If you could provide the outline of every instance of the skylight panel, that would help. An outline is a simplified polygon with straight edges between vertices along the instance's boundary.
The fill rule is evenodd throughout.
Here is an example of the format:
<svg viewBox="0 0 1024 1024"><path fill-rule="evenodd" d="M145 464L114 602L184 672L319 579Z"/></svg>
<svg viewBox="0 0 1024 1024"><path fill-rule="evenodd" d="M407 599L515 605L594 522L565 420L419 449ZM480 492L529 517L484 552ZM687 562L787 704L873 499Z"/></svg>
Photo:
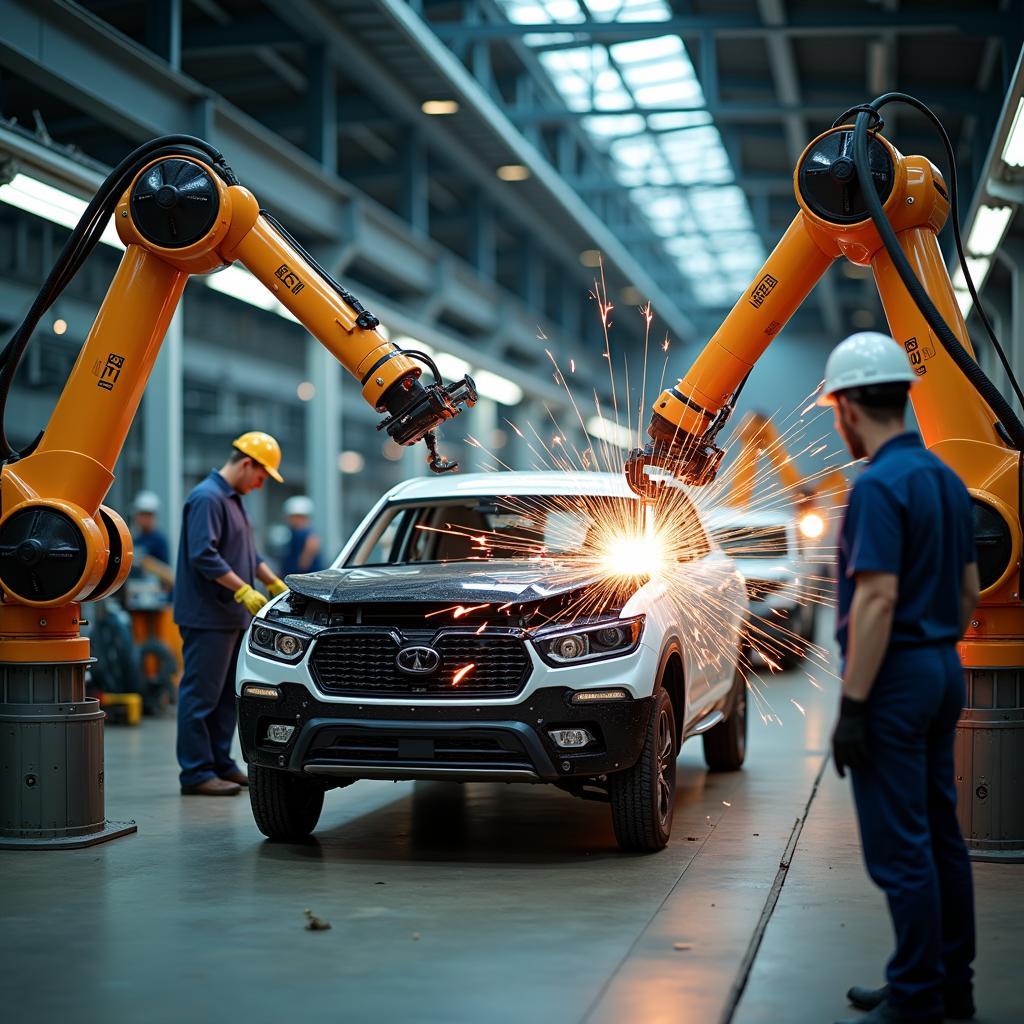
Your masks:
<svg viewBox="0 0 1024 1024"><path fill-rule="evenodd" d="M653 38L613 44L610 48L611 55L617 63L622 65L640 62L648 62L652 60L677 55L683 57L685 52L681 39L674 35L667 35Z"/></svg>
<svg viewBox="0 0 1024 1024"><path fill-rule="evenodd" d="M661 105L696 106L703 103L703 97L698 84L694 81L688 81L681 78L677 78L671 81L655 84L634 89L634 93L638 106L656 106Z"/></svg>

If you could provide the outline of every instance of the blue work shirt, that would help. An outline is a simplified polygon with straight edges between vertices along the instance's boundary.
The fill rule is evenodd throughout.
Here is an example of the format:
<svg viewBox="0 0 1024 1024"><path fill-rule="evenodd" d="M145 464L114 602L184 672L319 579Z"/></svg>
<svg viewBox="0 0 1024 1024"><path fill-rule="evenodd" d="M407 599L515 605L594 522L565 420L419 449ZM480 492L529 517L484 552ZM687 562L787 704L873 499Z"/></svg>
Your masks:
<svg viewBox="0 0 1024 1024"><path fill-rule="evenodd" d="M308 538L314 531L310 528L290 528L290 534L289 541L282 555L281 568L281 577L295 573L306 573L319 571L324 567L319 550L313 557L309 565L303 568L299 564L299 560Z"/></svg>
<svg viewBox="0 0 1024 1024"><path fill-rule="evenodd" d="M889 646L894 648L936 644L955 644L960 638L960 594L964 568L976 560L971 499L962 481L947 465L925 448L916 433L904 433L883 443L853 486L842 527L839 550L837 639L844 661L847 653L849 619L857 572L879 572L897 574L899 581Z"/></svg>
<svg viewBox="0 0 1024 1024"><path fill-rule="evenodd" d="M175 582L174 603L174 621L181 626L212 629L245 629L253 617L236 601L231 591L214 581L231 570L251 586L256 578L256 567L263 560L257 553L251 525L240 496L217 471L213 471L189 493L184 507Z"/></svg>
<svg viewBox="0 0 1024 1024"><path fill-rule="evenodd" d="M148 532L138 532L133 537L133 545L136 556L150 556L166 564L169 563L169 547L167 539L161 531L155 529Z"/></svg>

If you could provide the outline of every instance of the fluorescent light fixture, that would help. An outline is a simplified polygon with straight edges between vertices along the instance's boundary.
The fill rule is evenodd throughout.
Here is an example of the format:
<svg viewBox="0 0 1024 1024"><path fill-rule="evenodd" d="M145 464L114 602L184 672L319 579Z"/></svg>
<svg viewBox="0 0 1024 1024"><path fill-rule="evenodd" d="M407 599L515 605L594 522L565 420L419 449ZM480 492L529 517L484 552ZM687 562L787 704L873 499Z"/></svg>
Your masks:
<svg viewBox="0 0 1024 1024"><path fill-rule="evenodd" d="M341 473L352 474L358 473L363 470L365 463L365 457L361 452L354 450L345 450L340 453L338 459L338 467Z"/></svg>
<svg viewBox="0 0 1024 1024"><path fill-rule="evenodd" d="M965 319L973 305L973 300L969 292L965 289L955 289L954 292L957 304L961 314Z"/></svg>
<svg viewBox="0 0 1024 1024"><path fill-rule="evenodd" d="M526 166L519 164L508 164L499 166L496 171L497 175L501 180L511 182L527 180L531 174L530 170Z"/></svg>
<svg viewBox="0 0 1024 1024"><path fill-rule="evenodd" d="M434 99L424 101L421 105L422 112L428 115L439 116L451 115L457 113L459 109L459 105L456 100L448 99Z"/></svg>
<svg viewBox="0 0 1024 1024"><path fill-rule="evenodd" d="M524 396L522 388L514 382L502 376L487 370L479 370L472 373L479 395L502 404L512 406L519 404Z"/></svg>
<svg viewBox="0 0 1024 1024"><path fill-rule="evenodd" d="M242 266L232 265L207 276L205 280L208 287L230 297L278 315L294 322L299 322L273 295L270 291Z"/></svg>
<svg viewBox="0 0 1024 1024"><path fill-rule="evenodd" d="M1024 97L1020 97L1001 155L1003 162L1010 166L1017 167L1024 166Z"/></svg>
<svg viewBox="0 0 1024 1024"><path fill-rule="evenodd" d="M595 415L586 420L586 429L589 435L619 448L626 449L637 447L632 432L629 428L604 417Z"/></svg>
<svg viewBox="0 0 1024 1024"><path fill-rule="evenodd" d="M8 183L0 186L0 201L67 228L75 228L87 206L87 202L25 174L19 173ZM102 243L121 250L125 248L119 238L111 220L107 225L100 239Z"/></svg>
<svg viewBox="0 0 1024 1024"><path fill-rule="evenodd" d="M980 293L991 264L991 259L987 257L968 257L966 261L968 270L976 289ZM958 264L952 279L954 290L969 292L962 269Z"/></svg>
<svg viewBox="0 0 1024 1024"><path fill-rule="evenodd" d="M968 238L967 245L968 252L977 256L991 256L998 248L1014 212L1011 206L993 207L983 205L978 208L973 225Z"/></svg>

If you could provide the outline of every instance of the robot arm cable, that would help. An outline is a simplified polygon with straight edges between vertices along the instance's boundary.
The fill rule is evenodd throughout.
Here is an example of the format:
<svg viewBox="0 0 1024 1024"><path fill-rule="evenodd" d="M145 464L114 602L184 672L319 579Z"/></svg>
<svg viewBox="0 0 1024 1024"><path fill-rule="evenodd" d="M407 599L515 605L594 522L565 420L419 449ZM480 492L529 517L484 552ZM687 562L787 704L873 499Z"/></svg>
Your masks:
<svg viewBox="0 0 1024 1024"><path fill-rule="evenodd" d="M891 102L902 102L924 113L939 129L946 147L950 166L950 197L958 252L963 260L957 209L955 166L948 137L932 111L913 97L900 93L886 93L858 111L854 129L853 158L862 194L871 219L905 287L940 342L971 385L991 408L1010 443L1017 449L1024 449L1024 426L1010 404L964 348L939 312L916 276L899 243L896 233L884 211L882 202L875 189L868 160L868 135L879 108ZM986 323L1014 390L1024 403L1020 390L1003 352L985 319ZM964 274L976 303L977 295L965 265Z"/></svg>

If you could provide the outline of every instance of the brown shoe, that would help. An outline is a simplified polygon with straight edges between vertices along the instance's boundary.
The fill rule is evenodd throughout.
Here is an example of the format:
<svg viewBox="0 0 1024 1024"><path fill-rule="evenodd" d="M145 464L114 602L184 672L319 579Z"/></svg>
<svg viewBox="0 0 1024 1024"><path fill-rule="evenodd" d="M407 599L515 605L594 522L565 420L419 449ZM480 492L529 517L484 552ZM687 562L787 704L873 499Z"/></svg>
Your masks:
<svg viewBox="0 0 1024 1024"><path fill-rule="evenodd" d="M238 795L242 787L235 782L214 777L193 785L181 785L181 795L233 796Z"/></svg>
<svg viewBox="0 0 1024 1024"><path fill-rule="evenodd" d="M248 787L249 783L249 778L247 774L241 770L237 770L219 777L222 779L242 787Z"/></svg>

